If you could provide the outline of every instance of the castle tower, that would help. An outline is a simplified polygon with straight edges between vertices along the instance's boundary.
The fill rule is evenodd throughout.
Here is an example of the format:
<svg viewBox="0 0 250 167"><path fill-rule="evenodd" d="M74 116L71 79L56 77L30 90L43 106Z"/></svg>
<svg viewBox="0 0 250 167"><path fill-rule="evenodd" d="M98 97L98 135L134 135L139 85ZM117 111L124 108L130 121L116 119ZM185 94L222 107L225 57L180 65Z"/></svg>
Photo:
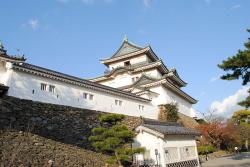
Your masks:
<svg viewBox="0 0 250 167"><path fill-rule="evenodd" d="M137 95L151 100L154 105L161 105L169 103L177 103L179 108L179 112L187 116L191 117L195 117L195 112L193 108L192 109L192 104L198 103L196 100L182 90L182 88L188 84L180 78L176 69L168 69L164 63L154 52L150 46L142 47L129 42L126 37L123 42L117 51L109 58L102 59L101 63L108 67L103 76L97 77L89 80L90 81L116 88L133 93Z"/></svg>

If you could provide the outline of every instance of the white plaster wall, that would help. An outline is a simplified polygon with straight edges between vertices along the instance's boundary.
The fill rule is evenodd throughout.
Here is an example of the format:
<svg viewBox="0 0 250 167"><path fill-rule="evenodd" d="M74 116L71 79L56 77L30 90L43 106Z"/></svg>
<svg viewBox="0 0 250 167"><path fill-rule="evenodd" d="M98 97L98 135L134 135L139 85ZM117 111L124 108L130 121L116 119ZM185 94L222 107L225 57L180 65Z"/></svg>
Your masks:
<svg viewBox="0 0 250 167"><path fill-rule="evenodd" d="M179 108L179 112L186 115L190 117L194 117L196 116L195 111L192 107L192 104L172 91L162 86L158 86L150 89L150 90L159 94L159 96L156 96L152 98L152 104L156 106L161 105L159 104L164 104L168 103L175 102L177 103ZM127 73L124 74L116 76L113 80L105 82L102 82L101 84L112 87L116 88L125 86L130 85L133 83L132 80L133 77L139 77L141 76L141 72L140 74L131 75ZM149 75L153 77L159 77L160 79L161 75L160 72L156 69L145 72L147 76L148 75Z"/></svg>
<svg viewBox="0 0 250 167"><path fill-rule="evenodd" d="M11 63L10 63L3 61L0 60L0 83L6 85L8 85L9 80L12 72L10 71L12 70L9 70L11 66Z"/></svg>
<svg viewBox="0 0 250 167"><path fill-rule="evenodd" d="M162 75L159 71L158 69L155 69L147 71L146 70L145 74L150 76L154 78L160 79L162 76Z"/></svg>
<svg viewBox="0 0 250 167"><path fill-rule="evenodd" d="M132 84L132 77L135 77L132 75L127 74L129 73L125 73L123 74L117 75L113 80L105 82L103 82L99 83L107 86L113 87L115 88L124 86Z"/></svg>
<svg viewBox="0 0 250 167"><path fill-rule="evenodd" d="M114 69L118 67L122 67L124 66L124 62L129 61L130 61L131 66L132 65L144 62L147 62L148 60L148 59L147 55L143 54L143 55L136 57L124 60L119 62L113 63L109 65L109 69L112 70L114 67Z"/></svg>
<svg viewBox="0 0 250 167"><path fill-rule="evenodd" d="M149 150L151 159L153 164L157 164L156 163L155 149L157 149L159 153L158 160L162 166L166 166L167 163L170 163L182 161L194 159L198 159L197 148L195 138L192 136L173 136L175 135L168 136L164 139L156 136L156 135L151 134L144 131L140 131L138 135L136 136L134 140L133 147L145 147L146 150ZM187 159L181 159L180 150L181 148L190 147L190 146L195 147L195 156ZM177 148L178 154L178 159L168 162L165 156L165 149L167 149L168 148ZM137 161L142 162L146 159L144 154L137 154L135 157Z"/></svg>
<svg viewBox="0 0 250 167"><path fill-rule="evenodd" d="M132 78L137 77L141 78L142 73L136 74L130 75L132 74L125 73L123 74L118 74L118 75L114 77L114 79L108 81L100 82L100 84L101 84L112 87L116 88L125 86L133 84L132 79ZM155 70L146 71L145 74L155 78L161 78L161 74L157 69L153 69Z"/></svg>
<svg viewBox="0 0 250 167"><path fill-rule="evenodd" d="M13 71L11 81L9 87L8 95L24 99L28 99L38 101L55 104L65 105L82 108L107 112L123 114L133 116L142 116L148 118L156 119L157 117L158 109L149 102L143 102L135 100L131 100L117 95L113 95L105 93L101 91L96 91L82 87L65 83L50 79L41 77L27 73L17 71ZM55 85L55 93L40 90L41 83L45 83L48 85ZM93 101L84 99L83 94L84 92L93 94L94 96ZM115 106L115 99L123 101L122 106ZM139 104L144 106L144 110L139 110ZM32 94L32 90L36 91ZM57 94L59 96L57 99Z"/></svg>
<svg viewBox="0 0 250 167"><path fill-rule="evenodd" d="M164 148L175 147L177 147L179 155L179 161L183 161L187 160L196 159L198 160L198 156L197 147L195 139L196 138L192 136L174 135L172 136L167 136L163 145ZM182 159L180 153L181 155L180 150L181 148L185 148L186 147L195 147L195 155L193 157L189 157L189 158ZM165 161L165 164L170 162Z"/></svg>
<svg viewBox="0 0 250 167"><path fill-rule="evenodd" d="M5 82L5 75L7 70L5 66L5 62L1 61L0 62L0 83L4 84Z"/></svg>
<svg viewBox="0 0 250 167"><path fill-rule="evenodd" d="M163 155L164 149L163 151L164 140L161 138L151 134L144 131L143 132L141 131L134 139L133 147L144 147L149 154L150 154L150 158L148 162L149 163L156 164L157 161L163 166L165 166L164 163L165 162L164 157L164 153ZM138 162L146 160L145 158L149 158L145 155L143 154L139 154L135 157ZM156 160L155 149L157 149L159 153L159 156L157 156L157 160Z"/></svg>
<svg viewBox="0 0 250 167"><path fill-rule="evenodd" d="M196 146L196 142L194 137L192 136L174 135L176 136L168 136L166 137L166 141L164 145L166 147L172 147L177 146L181 147L188 146Z"/></svg>
<svg viewBox="0 0 250 167"><path fill-rule="evenodd" d="M181 97L170 90L162 86L158 86L156 87L150 89L150 90L159 94L159 96L155 98L152 99L152 103L157 106L157 105L169 103L174 102L178 104L179 112L186 115L190 117L194 117L195 115L194 110L192 108L192 104L185 100Z"/></svg>

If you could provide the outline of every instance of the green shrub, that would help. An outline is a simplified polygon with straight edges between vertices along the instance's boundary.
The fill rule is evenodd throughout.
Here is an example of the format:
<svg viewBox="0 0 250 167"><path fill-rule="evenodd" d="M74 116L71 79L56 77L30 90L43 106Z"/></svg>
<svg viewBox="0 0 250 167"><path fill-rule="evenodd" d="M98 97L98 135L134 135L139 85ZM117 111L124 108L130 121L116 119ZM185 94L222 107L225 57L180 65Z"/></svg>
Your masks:
<svg viewBox="0 0 250 167"><path fill-rule="evenodd" d="M198 146L197 148L199 156L200 155L205 155L207 151L207 153L212 153L216 151L215 147L214 147L211 145L207 146Z"/></svg>
<svg viewBox="0 0 250 167"><path fill-rule="evenodd" d="M111 124L115 124L120 121L122 121L125 117L125 115L119 114L107 114L100 116L100 119L99 117L100 122L104 123L105 122Z"/></svg>
<svg viewBox="0 0 250 167"><path fill-rule="evenodd" d="M91 141L92 145L96 150L97 151L110 155L110 157L107 161L107 163L111 164L116 163L120 166L122 165L127 166L132 163L132 158L134 154L138 153L142 153L146 150L143 147L133 148L130 147L136 134L126 126L127 125L122 124L122 120L126 117L124 115L118 114L106 114L101 116L100 116L99 120L101 121L101 125L92 129L92 136L89 137L89 141Z"/></svg>
<svg viewBox="0 0 250 167"><path fill-rule="evenodd" d="M158 120L163 121L173 122L177 122L178 118L179 120L178 111L178 105L174 103L168 103L170 104L165 104L164 107L164 109L160 111L158 116Z"/></svg>
<svg viewBox="0 0 250 167"><path fill-rule="evenodd" d="M216 148L214 146L210 145L211 146L207 146L208 153L212 153L216 151Z"/></svg>
<svg viewBox="0 0 250 167"><path fill-rule="evenodd" d="M203 146L198 146L197 148L199 156L200 155L204 155L205 153L205 147Z"/></svg>

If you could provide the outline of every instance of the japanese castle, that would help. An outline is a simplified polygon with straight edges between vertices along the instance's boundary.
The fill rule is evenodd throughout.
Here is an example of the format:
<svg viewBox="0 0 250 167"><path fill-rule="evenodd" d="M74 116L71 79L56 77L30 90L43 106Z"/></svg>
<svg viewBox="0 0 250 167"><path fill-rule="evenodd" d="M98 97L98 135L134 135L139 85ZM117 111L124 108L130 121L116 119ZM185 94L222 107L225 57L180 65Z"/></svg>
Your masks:
<svg viewBox="0 0 250 167"><path fill-rule="evenodd" d="M169 69L165 66L163 62L154 52L150 46L140 47L130 42L129 43L126 37L119 49L109 58L101 60L101 63L105 65L108 69L106 70L104 75L96 78L90 79L90 81L104 85L108 86L131 93L149 100L151 101L152 105L157 106L162 105L168 103L178 103L179 112L185 115L191 117L195 117L195 111L192 107L192 104L198 103L196 100L182 90L180 89L188 84L181 79L177 72L176 68ZM139 106L139 108L143 108L143 106Z"/></svg>
<svg viewBox="0 0 250 167"><path fill-rule="evenodd" d="M142 146L146 148L146 153L142 155L138 155L134 158L140 163L156 164L163 166L175 166L175 165L192 167L199 166L195 138L197 134L194 130L180 126L176 123L167 123L157 122L160 106L170 103L177 104L179 113L191 119L195 117L195 111L192 107L197 101L181 89L188 84L180 78L176 69L170 69L164 65L163 61L156 55L150 46L142 47L136 45L130 42L125 38L120 47L113 55L101 60L101 63L105 65L107 69L102 76L90 79L84 79L59 72L35 65L27 63L25 58L23 57L9 55L1 43L0 46L0 95L12 96L17 98L49 103L76 107L104 112L121 114L138 117L142 117L152 121L146 121L137 128L138 133L133 146Z"/></svg>

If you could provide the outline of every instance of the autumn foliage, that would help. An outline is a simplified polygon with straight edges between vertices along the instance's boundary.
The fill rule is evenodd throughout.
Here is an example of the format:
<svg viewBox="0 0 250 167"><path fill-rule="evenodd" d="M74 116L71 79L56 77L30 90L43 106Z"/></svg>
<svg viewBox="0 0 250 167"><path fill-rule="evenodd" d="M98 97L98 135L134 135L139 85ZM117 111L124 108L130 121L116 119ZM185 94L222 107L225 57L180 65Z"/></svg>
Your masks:
<svg viewBox="0 0 250 167"><path fill-rule="evenodd" d="M237 131L235 131L235 127L236 128L234 124L230 122L225 122L217 120L204 124L200 124L197 128L201 134L202 136L202 141L201 139L202 144L211 144L217 148L218 149L222 148L227 149L231 148L235 145L237 145L239 138Z"/></svg>

